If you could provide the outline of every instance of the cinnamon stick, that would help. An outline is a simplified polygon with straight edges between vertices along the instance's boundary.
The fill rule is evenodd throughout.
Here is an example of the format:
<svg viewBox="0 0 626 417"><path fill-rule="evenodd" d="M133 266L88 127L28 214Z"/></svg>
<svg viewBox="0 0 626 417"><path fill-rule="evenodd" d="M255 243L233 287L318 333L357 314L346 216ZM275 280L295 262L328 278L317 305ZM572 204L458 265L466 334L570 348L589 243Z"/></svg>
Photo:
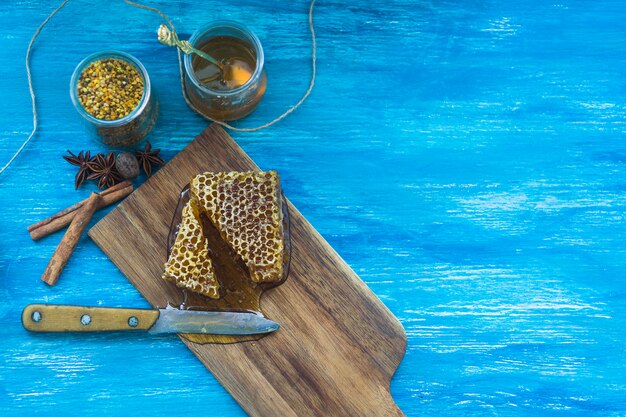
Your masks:
<svg viewBox="0 0 626 417"><path fill-rule="evenodd" d="M89 199L85 199L57 213L50 217L32 225L27 228L33 240L38 240L65 227L72 222L78 211ZM129 181L125 181L115 185L100 193L101 198L97 209L103 208L120 200L132 193L133 187Z"/></svg>
<svg viewBox="0 0 626 417"><path fill-rule="evenodd" d="M56 249L41 278L45 282L49 285L55 285L59 277L75 248L80 238L97 208L102 197L96 193L92 193L83 205L77 210L74 218Z"/></svg>

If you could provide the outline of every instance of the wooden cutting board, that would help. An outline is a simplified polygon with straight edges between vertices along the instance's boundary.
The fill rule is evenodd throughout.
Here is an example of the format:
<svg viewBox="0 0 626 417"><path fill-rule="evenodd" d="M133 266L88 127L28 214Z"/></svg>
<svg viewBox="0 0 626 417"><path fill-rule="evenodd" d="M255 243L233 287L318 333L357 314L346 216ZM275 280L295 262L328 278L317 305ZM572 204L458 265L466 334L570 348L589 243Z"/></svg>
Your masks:
<svg viewBox="0 0 626 417"><path fill-rule="evenodd" d="M401 324L300 213L289 203L292 248L290 276L283 285L265 292L262 299L262 310L267 317L280 323L281 330L257 341L223 345L195 343L181 339L251 416L301 417L306 416L374 416L387 417L404 415L394 402L389 391L390 381L406 350L406 337ZM89 235L154 307L162 307L180 302L181 295L175 286L161 279L164 263L167 257L166 242L172 216L181 190L195 174L206 171L256 170L257 166L223 129L215 125L208 128L158 172L90 230Z"/></svg>

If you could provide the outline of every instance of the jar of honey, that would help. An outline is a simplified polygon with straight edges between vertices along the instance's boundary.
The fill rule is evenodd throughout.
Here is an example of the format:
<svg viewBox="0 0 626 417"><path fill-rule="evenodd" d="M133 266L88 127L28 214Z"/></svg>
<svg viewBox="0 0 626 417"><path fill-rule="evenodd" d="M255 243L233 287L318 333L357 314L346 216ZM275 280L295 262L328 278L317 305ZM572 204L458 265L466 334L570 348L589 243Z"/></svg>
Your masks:
<svg viewBox="0 0 626 417"><path fill-rule="evenodd" d="M226 121L243 118L254 110L261 100L266 89L267 79L264 68L264 53L258 37L242 24L229 21L216 21L208 24L197 30L189 40L193 47L202 51L214 58L220 64L218 66L195 54L185 55L184 59L185 77L184 85L186 94L197 111L215 120Z"/></svg>

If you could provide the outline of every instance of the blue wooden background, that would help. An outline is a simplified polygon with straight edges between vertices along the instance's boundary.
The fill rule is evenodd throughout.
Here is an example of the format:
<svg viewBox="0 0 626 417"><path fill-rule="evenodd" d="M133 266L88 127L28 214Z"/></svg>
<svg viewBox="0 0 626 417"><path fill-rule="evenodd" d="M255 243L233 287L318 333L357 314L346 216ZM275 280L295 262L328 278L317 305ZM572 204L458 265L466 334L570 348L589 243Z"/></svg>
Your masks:
<svg viewBox="0 0 626 417"><path fill-rule="evenodd" d="M408 416L558 416L626 416L626 254L623 241L626 236L626 7L622 0L576 1L447 1L439 0L355 1L320 0L314 13L319 43L319 72L315 90L304 106L280 124L258 133L231 134L262 168L280 170L287 195L402 322L408 335L408 351L391 385L392 394ZM169 160L207 125L186 107L180 94L175 52L155 42L159 17L118 2L74 0L45 28L33 54L33 69L42 129L10 170L0 177L0 340L0 415L184 415L241 416L245 413L175 336L113 335L35 335L24 332L18 316L25 303L38 302L147 307L147 303L88 238L84 237L56 288L49 288L38 279L61 236L57 234L34 244L25 227L85 197L95 188L91 185L73 191L73 169L60 158L66 149L105 151L86 130L69 100L68 85L73 68L86 54L105 49L122 49L140 58L148 70L161 104L160 120L149 138ZM247 23L260 37L266 52L269 88L260 108L239 126L254 126L269 120L293 104L306 88L310 71L310 38L306 24L308 1L169 2L151 1L171 16L184 38L208 20L227 18ZM31 129L30 105L23 62L29 38L57 1L5 1L0 11L0 92L0 161L4 163Z"/></svg>

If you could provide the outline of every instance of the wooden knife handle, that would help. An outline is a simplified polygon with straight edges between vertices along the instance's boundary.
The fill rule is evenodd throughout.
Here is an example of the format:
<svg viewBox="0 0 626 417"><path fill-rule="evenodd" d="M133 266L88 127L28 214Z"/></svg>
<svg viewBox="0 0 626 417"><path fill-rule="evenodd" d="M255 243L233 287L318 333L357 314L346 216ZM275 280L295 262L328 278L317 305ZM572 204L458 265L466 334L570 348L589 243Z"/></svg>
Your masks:
<svg viewBox="0 0 626 417"><path fill-rule="evenodd" d="M32 304L25 307L22 313L22 324L27 330L35 332L83 332L106 331L135 330L147 330L155 323L159 316L159 311L150 309L107 308L63 305Z"/></svg>

